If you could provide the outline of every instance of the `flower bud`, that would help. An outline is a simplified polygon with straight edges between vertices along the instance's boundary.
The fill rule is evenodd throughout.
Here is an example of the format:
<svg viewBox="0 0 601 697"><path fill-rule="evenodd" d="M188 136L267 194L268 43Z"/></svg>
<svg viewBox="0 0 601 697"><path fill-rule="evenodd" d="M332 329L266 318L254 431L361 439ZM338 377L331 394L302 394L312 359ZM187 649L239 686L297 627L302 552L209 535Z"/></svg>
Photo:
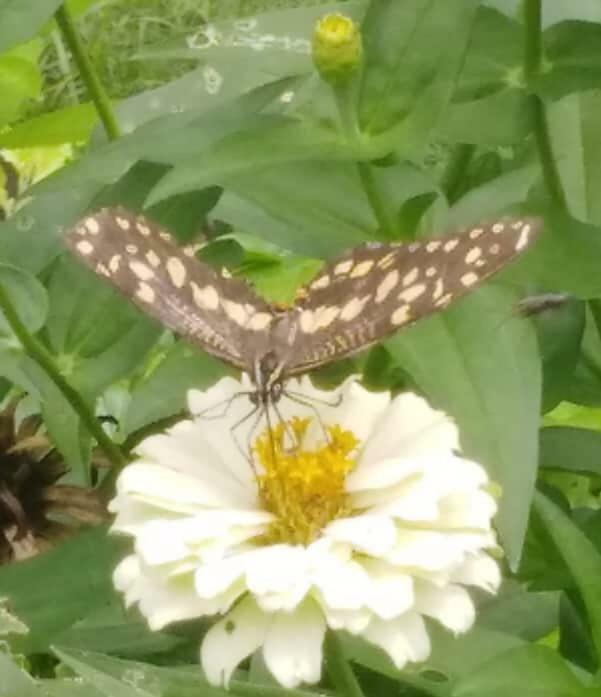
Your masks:
<svg viewBox="0 0 601 697"><path fill-rule="evenodd" d="M317 23L313 34L312 47L313 61L322 78L332 84L343 84L349 81L356 73L361 64L363 51L361 34L358 25L349 17L336 13L324 15Z"/></svg>

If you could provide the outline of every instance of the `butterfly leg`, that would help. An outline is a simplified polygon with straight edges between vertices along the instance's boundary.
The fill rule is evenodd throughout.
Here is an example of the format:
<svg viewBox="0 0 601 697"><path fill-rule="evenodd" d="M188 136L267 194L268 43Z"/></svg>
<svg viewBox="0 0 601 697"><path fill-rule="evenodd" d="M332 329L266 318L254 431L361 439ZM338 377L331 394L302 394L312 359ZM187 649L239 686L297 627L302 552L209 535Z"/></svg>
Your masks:
<svg viewBox="0 0 601 697"><path fill-rule="evenodd" d="M213 420L225 417L233 402L240 397L252 395L255 392L247 391L241 391L228 398L213 405L196 414L195 416L208 420ZM223 407L220 412L213 414L209 413L220 408Z"/></svg>
<svg viewBox="0 0 601 697"><path fill-rule="evenodd" d="M289 398L292 401L308 408L312 411L322 431L325 440L328 444L330 441L330 436L324 423L314 402L325 403L329 406L338 406L342 400L342 395L339 395L336 404L327 403L321 400L314 400L295 392L284 391L283 394Z"/></svg>

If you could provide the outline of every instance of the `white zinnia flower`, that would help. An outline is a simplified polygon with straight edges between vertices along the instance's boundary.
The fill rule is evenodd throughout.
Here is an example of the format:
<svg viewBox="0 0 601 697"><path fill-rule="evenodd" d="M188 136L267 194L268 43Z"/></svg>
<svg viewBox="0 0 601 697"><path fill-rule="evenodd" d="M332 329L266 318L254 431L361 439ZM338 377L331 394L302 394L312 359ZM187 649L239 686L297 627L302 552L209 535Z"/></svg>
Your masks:
<svg viewBox="0 0 601 697"><path fill-rule="evenodd" d="M225 414L206 410L250 386L226 377L207 392L189 391L189 408L195 418L178 423L166 433L147 438L137 448L138 459L123 470L111 508L117 514L113 529L134 537L134 553L119 564L113 579L130 604L136 603L155 631L174 621L207 615L224 615L205 635L200 658L209 682L226 685L237 665L260 647L268 669L286 687L319 681L325 629L346 630L380 647L400 669L409 661L425 661L431 649L423 617L432 617L455 633L467 631L474 621L474 606L464 586L471 585L495 592L501 580L497 563L485 552L497 543L490 523L497 506L487 490L488 478L482 467L457 455L458 431L450 419L413 394L370 393L350 378L334 394L315 389L307 378L289 381L287 388L320 402L316 410L284 398L276 405L284 420L271 431L253 425L254 417L238 425L249 410L248 397L234 398ZM252 445L253 465L244 455Z"/></svg>

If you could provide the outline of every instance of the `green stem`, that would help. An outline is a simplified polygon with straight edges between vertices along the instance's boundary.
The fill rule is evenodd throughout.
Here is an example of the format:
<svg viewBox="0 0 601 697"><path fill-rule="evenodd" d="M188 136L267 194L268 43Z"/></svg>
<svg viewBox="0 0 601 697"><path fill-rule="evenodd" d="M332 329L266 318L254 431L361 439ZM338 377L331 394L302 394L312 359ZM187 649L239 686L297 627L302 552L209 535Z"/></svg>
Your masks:
<svg viewBox="0 0 601 697"><path fill-rule="evenodd" d="M117 140L120 136L120 129L109 98L86 52L82 41L77 30L71 14L65 3L56 10L55 17L57 24L79 70L81 77L96 108L98 114L103 124L109 140Z"/></svg>
<svg viewBox="0 0 601 697"><path fill-rule="evenodd" d="M387 202L382 196L378 187L372 166L366 162L357 162L357 166L360 179L363 188L379 226L381 232L387 239L394 239L396 236L396 228L393 217L388 209Z"/></svg>
<svg viewBox="0 0 601 697"><path fill-rule="evenodd" d="M380 191L372 167L368 162L358 161L357 166L360 180L368 201L383 235L390 239L395 238L396 228L394 217L389 209L385 198ZM356 102L356 92L357 86L355 82L332 86L343 131L349 143L360 152L362 144L362 136L357 117Z"/></svg>
<svg viewBox="0 0 601 697"><path fill-rule="evenodd" d="M553 152L548 119L545 106L541 98L533 93L530 98L534 122L534 132L545 185L550 196L555 204L564 211L568 212L567 199L562 186L558 168ZM524 50L524 74L527 86L531 87L534 81L540 74L542 63L542 17L541 0L524 0L525 45Z"/></svg>
<svg viewBox="0 0 601 697"><path fill-rule="evenodd" d="M328 631L325 640L326 662L328 673L339 694L345 697L364 697L363 692L353 672L351 667L344 654L340 640L337 634L332 631Z"/></svg>
<svg viewBox="0 0 601 697"><path fill-rule="evenodd" d="M4 314L12 330L29 356L41 367L73 408L106 455L115 469L120 468L125 464L125 458L117 445L110 439L93 413L80 395L66 380L60 372L53 358L41 343L33 336L29 332L19 317L3 287L0 285L0 308Z"/></svg>
<svg viewBox="0 0 601 697"><path fill-rule="evenodd" d="M455 202L461 195L461 186L468 166L476 151L476 146L471 144L461 144L454 148L445 171L442 178L441 187L446 195L447 201L451 204Z"/></svg>

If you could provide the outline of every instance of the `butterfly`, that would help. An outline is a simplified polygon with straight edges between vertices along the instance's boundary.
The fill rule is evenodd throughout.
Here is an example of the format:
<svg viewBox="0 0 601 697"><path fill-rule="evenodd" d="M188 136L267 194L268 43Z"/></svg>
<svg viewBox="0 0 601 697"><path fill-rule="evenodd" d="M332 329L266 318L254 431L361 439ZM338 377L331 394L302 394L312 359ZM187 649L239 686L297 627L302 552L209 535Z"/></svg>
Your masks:
<svg viewBox="0 0 601 697"><path fill-rule="evenodd" d="M247 282L216 270L195 258L195 247L179 247L167 230L146 218L121 207L103 209L84 218L66 236L66 244L76 256L149 315L202 350L249 374L255 390L250 397L256 406L278 402L286 380L320 366L356 354L415 321L443 309L478 286L530 246L542 228L541 218L504 218L441 237L406 243L370 242L350 250L325 265L308 285L300 289L295 302L289 307L276 306L260 297Z"/></svg>

